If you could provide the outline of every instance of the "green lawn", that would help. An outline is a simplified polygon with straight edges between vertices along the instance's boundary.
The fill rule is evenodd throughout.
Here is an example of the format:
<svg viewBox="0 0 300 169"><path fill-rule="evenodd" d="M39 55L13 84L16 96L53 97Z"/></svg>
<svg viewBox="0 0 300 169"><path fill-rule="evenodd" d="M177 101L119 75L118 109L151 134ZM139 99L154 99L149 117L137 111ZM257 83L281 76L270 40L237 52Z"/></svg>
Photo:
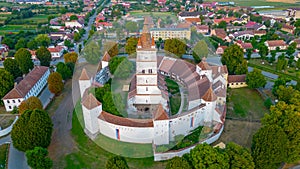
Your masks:
<svg viewBox="0 0 300 169"><path fill-rule="evenodd" d="M294 80L298 80L296 79L299 78L300 72L300 70L297 70L293 67L289 68L283 72L281 71L277 71L276 68L276 63L274 63L271 65L266 61L265 60L263 65L261 59L251 59L248 61L248 65L252 67L258 68L258 69L272 73L279 75L283 75L288 77Z"/></svg>
<svg viewBox="0 0 300 169"><path fill-rule="evenodd" d="M77 151L72 153L65 156L64 161L66 165L64 168L69 169L95 168L101 168L101 169L105 168L105 165L108 158L114 154L106 151L91 140L86 136L75 113L74 113L72 121L72 129L71 131L77 145ZM166 162L154 162L152 156L147 158L125 158L130 168L131 169L164 169ZM101 139L102 143L117 148L119 146L126 150L126 146L130 145L126 143L123 144L124 148L120 145L115 145L113 141L116 141L100 136L99 139ZM133 148L136 149L141 149L143 148L136 144L131 144L139 148ZM150 149L144 147L145 152ZM128 146L127 148L128 151L132 151Z"/></svg>
<svg viewBox="0 0 300 169"><path fill-rule="evenodd" d="M257 91L254 89L244 88L241 88L237 89L229 89L228 92L229 93L228 97L227 112L227 117L240 118L258 120L264 116L264 114L269 112L269 111L264 105L264 101Z"/></svg>
<svg viewBox="0 0 300 169"><path fill-rule="evenodd" d="M130 14L131 16L136 17L141 17L148 16L152 15L155 18L160 17L158 18L165 19L169 16L173 19L171 20L176 20L177 18L176 14L174 14L170 12L149 12L135 11L131 11Z"/></svg>
<svg viewBox="0 0 300 169"><path fill-rule="evenodd" d="M173 115L177 114L180 108L181 102L181 96L179 86L176 81L173 80L169 78L165 78L166 85L168 89L168 92L172 95L169 97L171 113Z"/></svg>
<svg viewBox="0 0 300 169"><path fill-rule="evenodd" d="M8 152L9 144L2 144L4 145L0 145L0 169L5 169L7 168L6 165Z"/></svg>

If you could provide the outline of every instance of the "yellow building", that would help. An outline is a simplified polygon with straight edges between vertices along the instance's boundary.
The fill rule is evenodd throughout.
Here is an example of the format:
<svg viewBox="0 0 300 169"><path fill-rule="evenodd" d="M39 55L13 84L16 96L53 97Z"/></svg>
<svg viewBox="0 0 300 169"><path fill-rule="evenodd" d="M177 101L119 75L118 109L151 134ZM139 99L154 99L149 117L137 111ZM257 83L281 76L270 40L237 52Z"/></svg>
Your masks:
<svg viewBox="0 0 300 169"><path fill-rule="evenodd" d="M151 28L150 31L151 35L154 39L155 41L159 39L160 38L162 38L162 40L171 39L171 38L186 39L190 40L191 36L191 32L190 28Z"/></svg>

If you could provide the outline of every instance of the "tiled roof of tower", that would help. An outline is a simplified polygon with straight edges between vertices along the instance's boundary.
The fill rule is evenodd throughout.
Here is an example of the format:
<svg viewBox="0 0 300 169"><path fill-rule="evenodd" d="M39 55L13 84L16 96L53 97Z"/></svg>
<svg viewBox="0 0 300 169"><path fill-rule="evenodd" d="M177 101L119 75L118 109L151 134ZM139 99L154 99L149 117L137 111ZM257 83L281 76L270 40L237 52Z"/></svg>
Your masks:
<svg viewBox="0 0 300 169"><path fill-rule="evenodd" d="M202 96L202 98L203 100L211 102L211 101L215 101L217 98L217 97L214 93L211 86L210 87L206 92L205 95Z"/></svg>
<svg viewBox="0 0 300 169"><path fill-rule="evenodd" d="M50 68L43 66L35 66L33 70L27 74L25 78L8 93L2 98L5 99L13 99L17 97L18 98L24 98L26 95L41 78L46 72Z"/></svg>
<svg viewBox="0 0 300 169"><path fill-rule="evenodd" d="M138 46L139 46L143 49L154 49L150 47L152 47L152 41L151 34L149 33L142 33L142 34L139 39ZM139 47L138 49L140 49Z"/></svg>
<svg viewBox="0 0 300 169"><path fill-rule="evenodd" d="M122 126L135 127L153 127L153 120L151 119L134 119L121 117L113 115L104 111L103 110L98 118L109 123L110 123Z"/></svg>
<svg viewBox="0 0 300 169"><path fill-rule="evenodd" d="M111 58L107 51L104 53L103 59L102 57L102 61L104 61L109 62Z"/></svg>
<svg viewBox="0 0 300 169"><path fill-rule="evenodd" d="M91 92L90 94L88 94L84 96L83 97L81 104L82 102L82 106L83 105L88 109L90 110L101 105L101 104L95 97Z"/></svg>
<svg viewBox="0 0 300 169"><path fill-rule="evenodd" d="M159 104L157 110L153 112L153 119L156 120L165 120L169 119L167 112L166 112L161 104Z"/></svg>
<svg viewBox="0 0 300 169"><path fill-rule="evenodd" d="M201 59L203 60L197 65L203 70L210 70L211 69L209 65L206 61L205 59Z"/></svg>
<svg viewBox="0 0 300 169"><path fill-rule="evenodd" d="M83 68L81 74L79 78L79 80L90 80L90 77L87 72L85 68Z"/></svg>

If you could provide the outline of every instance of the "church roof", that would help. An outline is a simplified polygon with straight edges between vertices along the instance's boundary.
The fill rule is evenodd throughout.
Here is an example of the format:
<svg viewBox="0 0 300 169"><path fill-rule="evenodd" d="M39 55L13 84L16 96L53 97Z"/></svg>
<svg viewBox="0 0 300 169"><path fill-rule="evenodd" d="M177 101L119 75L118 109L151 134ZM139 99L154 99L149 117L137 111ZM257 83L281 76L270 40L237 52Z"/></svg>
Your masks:
<svg viewBox="0 0 300 169"><path fill-rule="evenodd" d="M208 63L207 63L205 58L201 59L203 60L197 65L202 69L200 70L210 70L211 69Z"/></svg>
<svg viewBox="0 0 300 169"><path fill-rule="evenodd" d="M210 87L202 97L203 100L211 102L211 101L215 101L217 98L217 97L214 93L211 86Z"/></svg>
<svg viewBox="0 0 300 169"><path fill-rule="evenodd" d="M104 61L109 62L111 58L107 51L104 53L103 59L102 57L102 61Z"/></svg>
<svg viewBox="0 0 300 169"><path fill-rule="evenodd" d="M167 112L166 112L161 104L159 104L157 109L153 114L153 119L156 120L165 120L169 119Z"/></svg>
<svg viewBox="0 0 300 169"><path fill-rule="evenodd" d="M110 123L122 126L135 127L153 127L153 120L151 119L136 119L120 117L106 112L104 111L102 111L98 118L109 123Z"/></svg>
<svg viewBox="0 0 300 169"><path fill-rule="evenodd" d="M83 68L81 74L79 78L79 80L90 80L90 78L85 68Z"/></svg>
<svg viewBox="0 0 300 169"><path fill-rule="evenodd" d="M92 93L89 94L83 97L82 102L81 102L83 106L84 106L88 109L90 110L95 108L101 105L101 104L95 97Z"/></svg>

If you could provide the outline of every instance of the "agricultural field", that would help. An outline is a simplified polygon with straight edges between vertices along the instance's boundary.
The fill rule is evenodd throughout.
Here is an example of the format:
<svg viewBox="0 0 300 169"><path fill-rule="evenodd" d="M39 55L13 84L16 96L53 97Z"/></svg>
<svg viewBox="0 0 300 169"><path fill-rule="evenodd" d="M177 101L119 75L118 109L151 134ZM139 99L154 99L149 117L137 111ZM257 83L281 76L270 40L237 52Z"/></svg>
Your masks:
<svg viewBox="0 0 300 169"><path fill-rule="evenodd" d="M0 35L2 35L8 33L16 33L22 30L23 31L36 31L36 26L30 25L25 25L27 26L23 25L3 25L5 26L1 26L0 29Z"/></svg>

